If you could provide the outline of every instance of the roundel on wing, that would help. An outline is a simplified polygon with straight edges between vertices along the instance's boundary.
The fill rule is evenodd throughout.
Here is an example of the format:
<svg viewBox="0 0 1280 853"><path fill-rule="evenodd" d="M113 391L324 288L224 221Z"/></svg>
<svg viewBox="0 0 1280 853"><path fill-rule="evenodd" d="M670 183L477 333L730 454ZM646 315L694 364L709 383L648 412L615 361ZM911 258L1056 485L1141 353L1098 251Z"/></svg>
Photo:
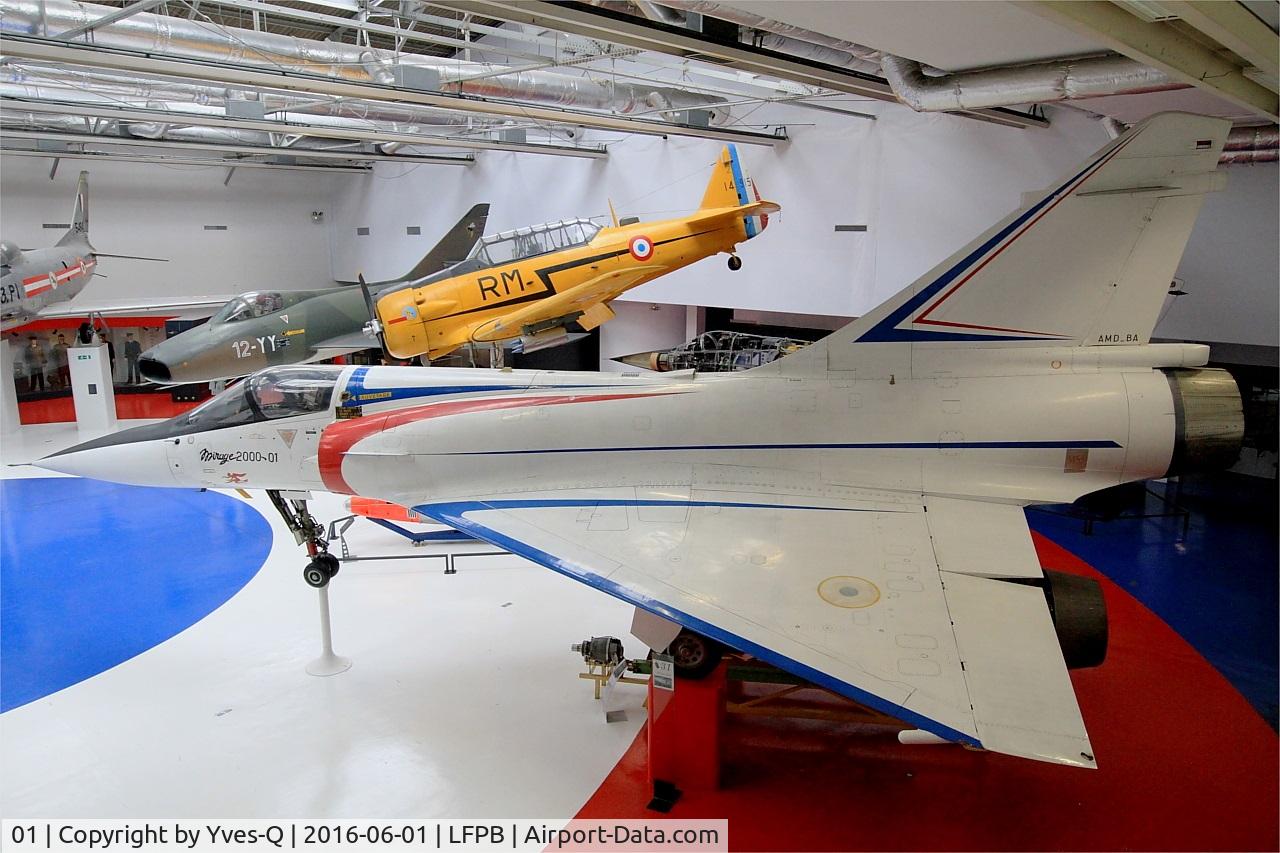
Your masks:
<svg viewBox="0 0 1280 853"><path fill-rule="evenodd" d="M645 261L652 257L654 250L653 242L648 237L642 236L636 236L630 240L629 245L630 254L638 261Z"/></svg>
<svg viewBox="0 0 1280 853"><path fill-rule="evenodd" d="M408 320L413 320L418 317L418 313L416 307L410 304L405 306L402 311L403 317Z"/></svg>

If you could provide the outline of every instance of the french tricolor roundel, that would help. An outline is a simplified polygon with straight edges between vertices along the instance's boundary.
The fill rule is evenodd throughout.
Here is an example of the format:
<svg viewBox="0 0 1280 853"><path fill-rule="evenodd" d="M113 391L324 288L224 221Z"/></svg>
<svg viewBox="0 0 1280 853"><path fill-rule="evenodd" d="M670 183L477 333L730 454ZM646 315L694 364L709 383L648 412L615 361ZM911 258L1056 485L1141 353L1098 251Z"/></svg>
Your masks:
<svg viewBox="0 0 1280 853"><path fill-rule="evenodd" d="M634 258L639 261L645 261L652 257L654 249L653 243L648 237L642 236L636 236L629 241L629 251Z"/></svg>

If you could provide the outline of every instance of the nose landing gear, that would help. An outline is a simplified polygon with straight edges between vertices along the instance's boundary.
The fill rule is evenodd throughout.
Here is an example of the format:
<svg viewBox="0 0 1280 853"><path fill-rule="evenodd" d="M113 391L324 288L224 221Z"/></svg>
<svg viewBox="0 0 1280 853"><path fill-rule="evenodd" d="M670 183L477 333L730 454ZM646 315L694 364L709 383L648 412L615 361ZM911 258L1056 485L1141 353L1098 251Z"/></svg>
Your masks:
<svg viewBox="0 0 1280 853"><path fill-rule="evenodd" d="M318 589L327 586L329 582L338 572L340 565L339 559L326 552L317 554L307 565L304 569L303 576L305 581L308 585Z"/></svg>
<svg viewBox="0 0 1280 853"><path fill-rule="evenodd" d="M736 271L742 268L743 263L740 257L735 254L731 254L727 261L727 265L730 270Z"/></svg>
<svg viewBox="0 0 1280 853"><path fill-rule="evenodd" d="M319 609L322 649L321 656L307 664L306 671L314 676L330 676L346 671L352 664L350 659L336 655L333 650L328 591L328 583L338 572L340 565L339 559L329 553L323 527L311 514L307 506L308 492L284 493L277 490L267 490L268 498L279 513L299 544L305 546L311 559L303 571L304 582L319 591Z"/></svg>

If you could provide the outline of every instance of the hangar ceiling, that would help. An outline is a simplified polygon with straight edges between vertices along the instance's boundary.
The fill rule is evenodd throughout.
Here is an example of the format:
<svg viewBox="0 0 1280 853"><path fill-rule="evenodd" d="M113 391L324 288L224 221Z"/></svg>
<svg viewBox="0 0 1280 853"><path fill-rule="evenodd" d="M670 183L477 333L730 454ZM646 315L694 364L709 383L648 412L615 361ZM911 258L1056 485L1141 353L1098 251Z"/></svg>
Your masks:
<svg viewBox="0 0 1280 853"><path fill-rule="evenodd" d="M1268 125L1277 117L1276 0L1206 2L1166 0L959 2L772 0L600 0L560 3L537 0L132 0L89 4L68 0L0 0L0 118L4 150L29 156L113 158L313 170L368 169L383 161L468 165L493 150L581 158L607 158L609 145L629 134L685 135L759 145L784 144L785 127L759 123L757 107L775 102L865 116L859 102L888 102L901 109L936 110L1032 132L1052 120L1041 105L1060 103L1127 123L1169 108L1226 116L1246 125ZM1256 159L1276 159L1271 143Z"/></svg>

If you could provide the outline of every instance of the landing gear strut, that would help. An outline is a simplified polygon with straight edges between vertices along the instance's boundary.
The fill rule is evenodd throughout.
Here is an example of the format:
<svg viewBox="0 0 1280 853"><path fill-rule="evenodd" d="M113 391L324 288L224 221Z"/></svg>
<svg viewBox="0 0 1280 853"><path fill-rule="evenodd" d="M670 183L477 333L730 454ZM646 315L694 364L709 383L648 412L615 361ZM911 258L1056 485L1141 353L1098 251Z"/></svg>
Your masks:
<svg viewBox="0 0 1280 853"><path fill-rule="evenodd" d="M322 525L310 514L305 497L287 497L278 490L267 490L268 498L279 513L299 544L305 545L308 555L313 558L304 569L303 578L308 585L318 589L326 587L331 579L337 574L340 564L337 558L328 553Z"/></svg>
<svg viewBox="0 0 1280 853"><path fill-rule="evenodd" d="M308 585L318 590L322 649L321 656L307 664L306 670L310 675L321 676L335 675L349 669L352 663L349 659L336 655L333 649L330 616L328 583L338 572L340 561L327 551L328 543L324 535L324 528L309 512L306 492L285 494L278 490L267 490L268 498L279 513L299 544L304 545L311 560L304 569L303 578Z"/></svg>

